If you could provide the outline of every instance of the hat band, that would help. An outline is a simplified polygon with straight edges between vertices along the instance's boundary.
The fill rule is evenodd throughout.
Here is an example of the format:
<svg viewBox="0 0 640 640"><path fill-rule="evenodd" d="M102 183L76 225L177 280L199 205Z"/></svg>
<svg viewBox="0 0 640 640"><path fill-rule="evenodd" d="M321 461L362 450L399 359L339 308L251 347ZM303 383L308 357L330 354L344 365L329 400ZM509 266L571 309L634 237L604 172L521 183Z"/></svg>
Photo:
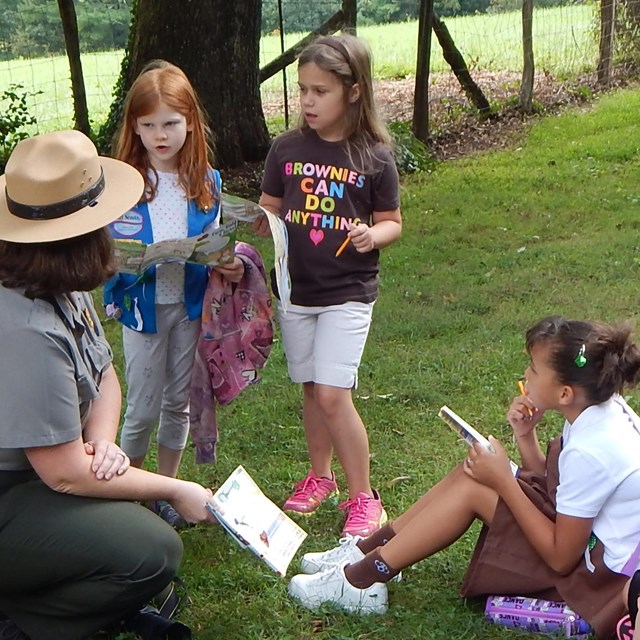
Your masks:
<svg viewBox="0 0 640 640"><path fill-rule="evenodd" d="M97 197L104 191L105 183L104 174L102 170L100 177L94 184L84 191L74 197L55 203L43 205L29 205L17 202L11 199L5 186L5 192L8 210L14 215L23 219L32 220L47 220L60 218L74 213L87 206L92 206Z"/></svg>

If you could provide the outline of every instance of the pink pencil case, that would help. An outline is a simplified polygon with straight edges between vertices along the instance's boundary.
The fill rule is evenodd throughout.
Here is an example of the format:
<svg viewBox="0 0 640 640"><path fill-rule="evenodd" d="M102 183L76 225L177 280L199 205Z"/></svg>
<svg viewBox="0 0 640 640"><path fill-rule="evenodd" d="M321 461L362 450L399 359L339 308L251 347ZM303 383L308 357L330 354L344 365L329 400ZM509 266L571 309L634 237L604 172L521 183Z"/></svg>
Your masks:
<svg viewBox="0 0 640 640"><path fill-rule="evenodd" d="M493 623L532 632L536 632L568 638L586 638L590 630L590 625L574 612L563 602L559 602L515 596L502 596L492 595L487 598L484 614L487 620Z"/></svg>

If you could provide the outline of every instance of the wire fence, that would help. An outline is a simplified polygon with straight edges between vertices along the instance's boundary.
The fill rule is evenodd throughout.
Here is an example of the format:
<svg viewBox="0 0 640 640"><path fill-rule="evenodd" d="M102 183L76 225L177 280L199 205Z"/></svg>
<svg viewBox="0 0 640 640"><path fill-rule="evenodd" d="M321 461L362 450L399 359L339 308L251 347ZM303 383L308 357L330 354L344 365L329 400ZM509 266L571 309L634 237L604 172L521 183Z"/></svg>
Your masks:
<svg viewBox="0 0 640 640"><path fill-rule="evenodd" d="M20 85L29 95L26 103L38 122L33 128L39 132L68 127L73 125L73 102L68 61L65 55L54 51L43 53L42 37L53 42L63 41L61 22L53 19L50 8L57 3L24 3L21 10L10 15L14 29L23 34L18 57L12 53L14 44L0 28L0 96L13 85ZM578 2L555 7L534 9L533 46L537 73L553 75L563 80L596 73L599 61L600 31L600 4L596 2ZM522 71L522 19L519 6L509 11L443 18L444 22L471 72L481 77L493 74L517 78ZM110 19L107 11L99 44L103 50L83 53L82 62L90 119L95 129L106 119L120 68L128 24L122 25L122 13ZM415 72L418 42L418 24L416 19L398 23L358 27L358 35L368 42L373 52L375 77L387 80L411 77ZM261 66L272 60L307 34L282 15L282 0L263 0L264 34L260 43ZM296 72L294 63L262 84L263 103L268 118L282 118L289 105L295 118ZM341 8L342 0L286 0L290 11L293 5L306 12L306 22L319 26ZM626 44L617 48L614 69L631 73L636 69L635 61L624 60L629 43L638 40L636 23L627 19L627 25L616 25L615 40ZM432 77L451 76L452 72L442 55L442 49L434 35L430 66ZM617 0L618 13L637 14L639 0ZM92 18L84 13L88 3L76 3L79 24L87 24ZM38 40L33 35L34 25L47 25L47 33ZM85 40L87 28L80 30L81 48L90 49ZM104 0L106 6L113 6L113 1ZM131 0L120 0L120 5L126 5ZM30 49L30 36L34 44Z"/></svg>

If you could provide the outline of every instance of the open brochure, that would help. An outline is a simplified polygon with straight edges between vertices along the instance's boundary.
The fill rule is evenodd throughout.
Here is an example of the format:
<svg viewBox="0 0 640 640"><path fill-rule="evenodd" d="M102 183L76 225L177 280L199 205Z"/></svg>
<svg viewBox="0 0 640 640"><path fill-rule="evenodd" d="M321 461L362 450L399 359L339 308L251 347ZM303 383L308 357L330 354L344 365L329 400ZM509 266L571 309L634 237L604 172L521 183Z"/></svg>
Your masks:
<svg viewBox="0 0 640 640"><path fill-rule="evenodd" d="M266 215L269 225L274 245L275 274L281 306L285 314L290 303L291 285L288 266L288 236L286 226L283 220L258 204L246 199L223 193L221 199L223 219L231 219L239 222L252 223L262 215Z"/></svg>
<svg viewBox="0 0 640 640"><path fill-rule="evenodd" d="M284 576L293 557L308 534L292 520L263 493L245 469L240 464L213 496L213 504L208 508L225 529L241 547L248 548L259 557L274 571L280 576Z"/></svg>
<svg viewBox="0 0 640 640"><path fill-rule="evenodd" d="M203 265L216 266L232 262L234 258L234 249L238 225L242 223L253 223L260 215L266 215L269 224L274 245L275 274L281 305L285 313L290 303L291 286L288 265L288 238L286 226L282 219L252 201L222 192L221 199L221 216L224 223L216 228L208 228L200 235L186 238L166 240L150 244L146 244L141 241L119 237L115 238L115 253L118 270L127 273L140 274L150 267L161 263L174 262L189 262Z"/></svg>
<svg viewBox="0 0 640 640"><path fill-rule="evenodd" d="M443 405L439 411L438 416L471 447L477 442L490 451L495 451L490 442L473 427L446 405ZM510 464L513 475L517 477L518 467L514 462L510 460Z"/></svg>
<svg viewBox="0 0 640 640"><path fill-rule="evenodd" d="M115 253L119 271L136 274L140 274L150 267L161 263L176 262L186 262L214 266L232 262L234 258L234 248L236 236L237 221L232 220L215 228L207 229L200 235L178 239L172 239L146 244L139 240L115 238Z"/></svg>

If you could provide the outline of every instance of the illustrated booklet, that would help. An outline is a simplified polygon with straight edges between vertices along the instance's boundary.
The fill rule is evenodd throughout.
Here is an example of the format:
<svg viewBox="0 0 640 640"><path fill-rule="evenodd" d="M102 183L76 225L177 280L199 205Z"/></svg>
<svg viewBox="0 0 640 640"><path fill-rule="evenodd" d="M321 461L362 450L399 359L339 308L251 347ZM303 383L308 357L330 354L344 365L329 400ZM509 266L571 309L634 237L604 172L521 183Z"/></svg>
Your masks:
<svg viewBox="0 0 640 640"><path fill-rule="evenodd" d="M116 262L118 270L126 273L141 274L151 267L162 263L179 262L187 262L211 266L223 265L232 262L234 258L234 250L239 223L253 223L260 215L266 215L272 235L274 246L275 275L282 308L286 312L290 302L291 287L288 266L288 236L285 224L282 219L252 201L222 192L221 199L222 223L218 228L208 227L199 235L185 238L165 240L148 244L139 240L127 238L137 227L126 215L113 224Z"/></svg>
<svg viewBox="0 0 640 640"><path fill-rule="evenodd" d="M462 440L464 440L470 448L477 442L490 451L494 452L495 450L488 440L466 421L446 405L442 405L438 415ZM514 476L517 476L519 469L514 462L510 460L511 470Z"/></svg>
<svg viewBox="0 0 640 640"><path fill-rule="evenodd" d="M290 518L264 494L246 470L240 464L215 493L213 497L213 503L208 508L224 528L241 547L249 549L260 558L279 576L284 576L293 557L308 534Z"/></svg>
<svg viewBox="0 0 640 640"><path fill-rule="evenodd" d="M214 266L232 262L234 258L234 247L238 222L231 220L214 229L206 229L201 235L177 239L172 239L146 244L140 240L128 239L120 237L115 238L115 254L119 271L127 273L140 274L151 267L162 263L179 262L186 262ZM118 230L118 222L114 228Z"/></svg>

